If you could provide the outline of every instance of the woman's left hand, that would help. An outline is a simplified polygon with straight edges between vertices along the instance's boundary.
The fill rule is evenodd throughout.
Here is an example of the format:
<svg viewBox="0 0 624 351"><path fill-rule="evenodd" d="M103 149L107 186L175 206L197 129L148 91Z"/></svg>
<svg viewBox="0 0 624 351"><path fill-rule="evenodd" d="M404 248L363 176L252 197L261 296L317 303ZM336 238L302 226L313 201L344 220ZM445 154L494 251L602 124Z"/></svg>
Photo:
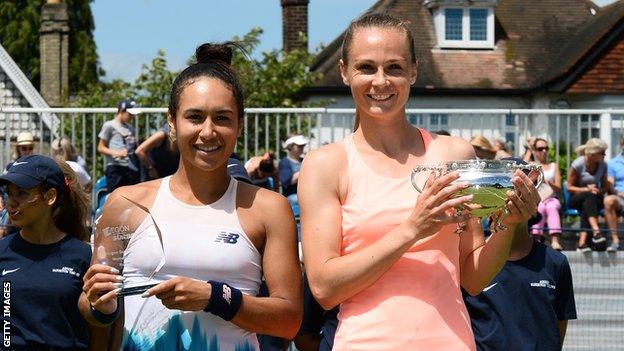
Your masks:
<svg viewBox="0 0 624 351"><path fill-rule="evenodd" d="M175 309L187 311L200 311L207 307L211 296L211 286L208 282L196 280L185 277L176 277L161 283L149 289L142 296L144 297L155 296L162 301L163 305L170 309Z"/></svg>
<svg viewBox="0 0 624 351"><path fill-rule="evenodd" d="M531 178L518 169L511 180L514 185L514 191L507 191L508 201L506 206L509 212L502 220L503 224L510 225L527 222L537 211L538 206L541 200L538 192Z"/></svg>

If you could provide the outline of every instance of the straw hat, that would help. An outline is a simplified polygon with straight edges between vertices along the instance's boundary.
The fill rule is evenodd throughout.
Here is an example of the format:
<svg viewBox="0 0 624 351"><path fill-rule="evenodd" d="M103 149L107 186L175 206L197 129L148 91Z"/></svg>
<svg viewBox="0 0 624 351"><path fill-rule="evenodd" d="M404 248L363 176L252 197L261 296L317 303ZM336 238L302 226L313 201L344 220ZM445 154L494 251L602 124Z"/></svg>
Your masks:
<svg viewBox="0 0 624 351"><path fill-rule="evenodd" d="M29 132L22 132L18 135L17 140L17 144L18 146L23 145L29 145L34 144L34 139L33 135Z"/></svg>
<svg viewBox="0 0 624 351"><path fill-rule="evenodd" d="M598 138L591 138L584 144L576 148L576 152L580 155L591 154L599 153L605 151L609 146L602 140Z"/></svg>
<svg viewBox="0 0 624 351"><path fill-rule="evenodd" d="M482 135L477 135L472 138L470 142L473 147L474 148L478 158L487 159L493 159L496 153L495 149L487 138Z"/></svg>

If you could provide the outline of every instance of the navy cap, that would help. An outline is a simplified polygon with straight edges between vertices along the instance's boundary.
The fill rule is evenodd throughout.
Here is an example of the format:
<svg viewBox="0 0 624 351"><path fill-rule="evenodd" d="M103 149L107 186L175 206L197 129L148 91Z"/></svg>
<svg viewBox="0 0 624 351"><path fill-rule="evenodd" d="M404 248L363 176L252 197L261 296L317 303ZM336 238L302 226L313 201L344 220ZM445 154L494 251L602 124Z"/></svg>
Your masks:
<svg viewBox="0 0 624 351"><path fill-rule="evenodd" d="M49 157L41 155L29 155L17 159L9 168L6 173L0 175L0 185L5 185L10 182L21 188L31 188L43 184L50 187L61 189L65 183L64 173L55 161Z"/></svg>
<svg viewBox="0 0 624 351"><path fill-rule="evenodd" d="M230 157L228 161L227 170L228 174L232 177L239 181L241 181L252 184L247 172L245 168L237 158Z"/></svg>
<svg viewBox="0 0 624 351"><path fill-rule="evenodd" d="M129 99L125 99L121 101L120 101L118 105L118 112L122 112L126 111L131 114L134 115L138 114L142 111L137 107L137 105L136 101Z"/></svg>

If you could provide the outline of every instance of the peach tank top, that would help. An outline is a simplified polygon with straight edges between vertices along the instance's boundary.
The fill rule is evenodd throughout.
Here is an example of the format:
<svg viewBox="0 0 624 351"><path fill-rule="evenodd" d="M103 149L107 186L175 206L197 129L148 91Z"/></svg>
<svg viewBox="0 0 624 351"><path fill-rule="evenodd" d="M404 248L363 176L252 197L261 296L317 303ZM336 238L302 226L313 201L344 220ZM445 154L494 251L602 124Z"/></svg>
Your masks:
<svg viewBox="0 0 624 351"><path fill-rule="evenodd" d="M459 280L459 236L454 233L455 225L448 225L436 234L416 243L372 285L342 303L338 317L339 323L333 350L393 350L476 350L469 317L461 296ZM348 192L342 207L342 243L341 250L343 255L357 251L378 240L384 240L384 235L407 219L414 207L418 192L412 187L409 177L391 178L378 175L365 164L357 151L351 134L343 140L348 162ZM432 136L421 128L421 134L426 149Z"/></svg>

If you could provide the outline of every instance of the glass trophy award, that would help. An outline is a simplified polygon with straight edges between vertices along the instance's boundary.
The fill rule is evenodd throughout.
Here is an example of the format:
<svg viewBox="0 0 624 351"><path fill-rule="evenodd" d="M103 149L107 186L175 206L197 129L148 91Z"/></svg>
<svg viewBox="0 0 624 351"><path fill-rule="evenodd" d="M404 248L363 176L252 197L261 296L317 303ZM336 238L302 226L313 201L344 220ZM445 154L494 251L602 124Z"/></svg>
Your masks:
<svg viewBox="0 0 624 351"><path fill-rule="evenodd" d="M160 229L148 209L138 203L123 196L119 196L108 202L102 214L95 222L94 235L94 253L97 262L117 269L125 279L118 296L124 296L141 294L161 281L154 280L155 274L162 268L165 262L164 248Z"/></svg>
<svg viewBox="0 0 624 351"><path fill-rule="evenodd" d="M514 161L484 160L465 160L461 161L453 161L431 166L422 165L417 167L412 171L411 178L412 183L418 192L422 192L422 188L417 183L418 174L422 172L434 172L439 176L455 171L459 171L459 178L457 182L469 182L469 187L456 193L456 197L472 194L474 199L467 205L471 210L472 215L483 219L502 209L506 209L507 198L506 191L514 189L512 178L516 170L521 170L527 173L533 171L537 172L537 182L536 187L540 186L543 180L543 173L540 165L534 164L519 164Z"/></svg>

